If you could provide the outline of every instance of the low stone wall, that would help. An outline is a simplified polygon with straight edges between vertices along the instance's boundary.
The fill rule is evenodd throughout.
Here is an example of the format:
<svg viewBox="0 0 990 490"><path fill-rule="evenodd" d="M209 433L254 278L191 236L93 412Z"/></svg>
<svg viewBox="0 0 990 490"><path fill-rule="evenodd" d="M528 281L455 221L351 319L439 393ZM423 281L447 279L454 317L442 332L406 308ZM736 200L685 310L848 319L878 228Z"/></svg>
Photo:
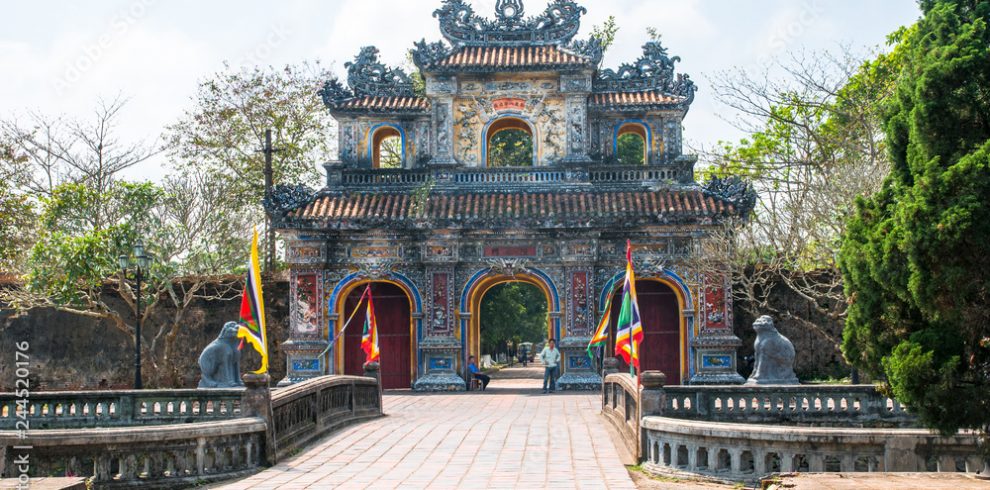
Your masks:
<svg viewBox="0 0 990 490"><path fill-rule="evenodd" d="M184 488L200 483L240 477L251 473L264 463L262 452L267 423L261 418L243 418L231 420L150 426L76 429L56 429L31 431L27 439L21 440L10 431L0 431L0 451L4 463L0 468L4 477L17 477L13 463L20 454L27 454L31 476L63 475L93 476L97 488ZM17 450L14 446L30 446L28 451Z"/></svg>
<svg viewBox="0 0 990 490"><path fill-rule="evenodd" d="M181 390L70 391L66 392L33 392L23 400L10 393L0 393L0 430L17 430L19 404L28 415L31 429L80 428L170 424L229 419L241 416L241 400L244 389L219 389L197 390Z"/></svg>
<svg viewBox="0 0 990 490"><path fill-rule="evenodd" d="M663 373L647 371L641 374L639 382L625 374L609 374L603 385L603 415L619 429L625 443L649 471L659 473L689 472L727 480L755 482L765 474L793 471L879 471L892 472L961 471L988 474L990 467L979 447L979 437L969 431L946 437L918 427L915 418L895 401L879 394L874 386L663 386Z"/></svg>
<svg viewBox="0 0 990 490"><path fill-rule="evenodd" d="M340 427L382 415L381 391L376 377L324 376L271 392L267 375L244 375L246 388L215 390L164 390L105 392L33 392L20 406L12 394L0 394L0 477L18 478L20 470L15 462L27 455L30 477L70 475L92 477L97 488L183 488L207 482L241 477L274 463Z"/></svg>
<svg viewBox="0 0 990 490"><path fill-rule="evenodd" d="M895 429L792 427L757 424L725 423L649 416L642 419L644 469L655 473L688 472L729 480L755 482L765 475L781 472L913 472L939 471L946 472L985 472L989 469L978 449L978 438L974 434L964 433L944 438L923 429Z"/></svg>
<svg viewBox="0 0 990 490"><path fill-rule="evenodd" d="M602 386L602 413L620 433L627 449L632 454L639 460L641 455L641 445L639 441L639 425L641 417L639 406L640 399L638 387L634 378L625 374L610 374L605 377Z"/></svg>
<svg viewBox="0 0 990 490"><path fill-rule="evenodd" d="M305 381L277 390L272 398L272 402L277 452L277 459L282 459L315 440L344 426L382 415L381 397L378 385L374 378L350 376L326 376Z"/></svg>
<svg viewBox="0 0 990 490"><path fill-rule="evenodd" d="M874 427L895 427L916 426L917 420L894 399L880 394L874 385L790 385L786 386L671 386L663 387L662 413L666 416L676 418L725 422L764 423L813 426Z"/></svg>

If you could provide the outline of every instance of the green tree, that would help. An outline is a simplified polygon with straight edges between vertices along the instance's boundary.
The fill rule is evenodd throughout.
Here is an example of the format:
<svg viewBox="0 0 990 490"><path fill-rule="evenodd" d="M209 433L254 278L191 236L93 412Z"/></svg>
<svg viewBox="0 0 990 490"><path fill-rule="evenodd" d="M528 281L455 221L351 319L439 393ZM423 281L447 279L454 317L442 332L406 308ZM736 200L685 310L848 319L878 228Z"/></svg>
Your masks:
<svg viewBox="0 0 990 490"><path fill-rule="evenodd" d="M505 129L493 134L488 143L488 166L493 168L508 167L524 167L533 165L533 137L528 132L521 129Z"/></svg>
<svg viewBox="0 0 990 490"><path fill-rule="evenodd" d="M25 158L17 153L13 144L0 140L0 273L13 273L22 271L28 250L33 242L36 220L34 205L27 194L17 191L16 184L22 177Z"/></svg>
<svg viewBox="0 0 990 490"><path fill-rule="evenodd" d="M641 165L645 163L645 144L644 140L640 135L632 133L627 133L619 136L617 143L616 159L619 164L626 165Z"/></svg>
<svg viewBox="0 0 990 490"><path fill-rule="evenodd" d="M619 27L618 27L614 16L609 16L602 24L593 26L591 36L599 41L603 52L606 52L614 43Z"/></svg>
<svg viewBox="0 0 990 490"><path fill-rule="evenodd" d="M752 184L759 195L754 211L744 223L733 223L702 241L708 252L698 256L700 268L716 275L731 275L738 303L755 317L767 313L817 335L823 345L834 346L836 358L840 358L841 331L848 308L836 259L840 239L857 197L875 194L889 168L881 118L884 105L892 96L899 62L896 52L869 57L846 51L809 54L795 53L775 64L782 77L751 76L739 70L720 74L714 79L712 87L717 99L738 113L737 123L748 135L737 143L722 143L702 156L705 160L704 178L739 176ZM804 301L777 302L783 292Z"/></svg>
<svg viewBox="0 0 990 490"><path fill-rule="evenodd" d="M916 25L898 33L903 61L895 97L891 100L885 126L893 170L875 197L861 200L842 242L840 262L850 303L843 344L844 355L859 367L885 376L894 395L930 426L948 434L960 428L990 428L990 266L990 136L990 0L942 1L922 1L923 16Z"/></svg>
<svg viewBox="0 0 990 490"><path fill-rule="evenodd" d="M329 160L336 144L335 127L317 92L323 82L332 75L318 65L303 64L279 69L257 67L250 70L235 71L230 69L217 73L199 84L192 108L166 130L165 139L170 158L181 172L207 174L216 184L221 185L223 198L239 204L255 223L265 219L262 203L264 195L264 155L258 151L264 146L265 130L272 129L273 145L279 150L273 159L273 179L276 184L306 183L318 188L320 180L317 163ZM240 234L247 234L250 230L241 230Z"/></svg>
<svg viewBox="0 0 990 490"><path fill-rule="evenodd" d="M547 313L546 297L540 289L530 284L511 282L494 286L486 293L481 303L481 347L483 353L505 352L506 342L539 342L546 337Z"/></svg>

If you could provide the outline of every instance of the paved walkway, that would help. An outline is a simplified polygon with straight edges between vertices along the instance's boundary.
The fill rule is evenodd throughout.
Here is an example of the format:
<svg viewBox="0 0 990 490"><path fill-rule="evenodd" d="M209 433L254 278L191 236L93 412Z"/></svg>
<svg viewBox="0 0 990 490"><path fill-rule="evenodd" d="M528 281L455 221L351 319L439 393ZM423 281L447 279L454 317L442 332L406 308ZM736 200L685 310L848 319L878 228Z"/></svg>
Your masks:
<svg viewBox="0 0 990 490"><path fill-rule="evenodd" d="M233 489L372 488L600 488L635 489L598 411L600 401L598 393L574 393L540 394L540 380L528 379L533 373L508 371L495 378L485 393L418 394L406 391L387 392L384 401L386 417L345 429L329 437L298 456L249 478L223 487Z"/></svg>

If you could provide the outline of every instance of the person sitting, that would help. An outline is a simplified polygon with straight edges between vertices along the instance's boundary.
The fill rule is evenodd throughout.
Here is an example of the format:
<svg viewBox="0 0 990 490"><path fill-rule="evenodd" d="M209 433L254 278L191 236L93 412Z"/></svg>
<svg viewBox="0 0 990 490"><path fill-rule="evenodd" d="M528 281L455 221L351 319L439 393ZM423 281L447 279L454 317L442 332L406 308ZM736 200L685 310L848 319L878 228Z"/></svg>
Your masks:
<svg viewBox="0 0 990 490"><path fill-rule="evenodd" d="M472 377L481 381L482 385L482 391L486 391L485 390L491 379L490 376L484 374L479 370L474 356L472 354L469 358L468 368L470 372Z"/></svg>

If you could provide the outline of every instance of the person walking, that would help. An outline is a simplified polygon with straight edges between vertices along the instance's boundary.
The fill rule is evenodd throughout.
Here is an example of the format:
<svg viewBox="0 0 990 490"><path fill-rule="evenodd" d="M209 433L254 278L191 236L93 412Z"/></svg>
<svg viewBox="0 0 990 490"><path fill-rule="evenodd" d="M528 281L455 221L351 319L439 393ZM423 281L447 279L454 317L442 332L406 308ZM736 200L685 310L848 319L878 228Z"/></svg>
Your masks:
<svg viewBox="0 0 990 490"><path fill-rule="evenodd" d="M560 357L560 353L555 344L555 340L551 338L539 355L541 361L545 367L545 372L543 384L543 394L548 393L548 386L550 394L556 391L556 379L559 367Z"/></svg>

